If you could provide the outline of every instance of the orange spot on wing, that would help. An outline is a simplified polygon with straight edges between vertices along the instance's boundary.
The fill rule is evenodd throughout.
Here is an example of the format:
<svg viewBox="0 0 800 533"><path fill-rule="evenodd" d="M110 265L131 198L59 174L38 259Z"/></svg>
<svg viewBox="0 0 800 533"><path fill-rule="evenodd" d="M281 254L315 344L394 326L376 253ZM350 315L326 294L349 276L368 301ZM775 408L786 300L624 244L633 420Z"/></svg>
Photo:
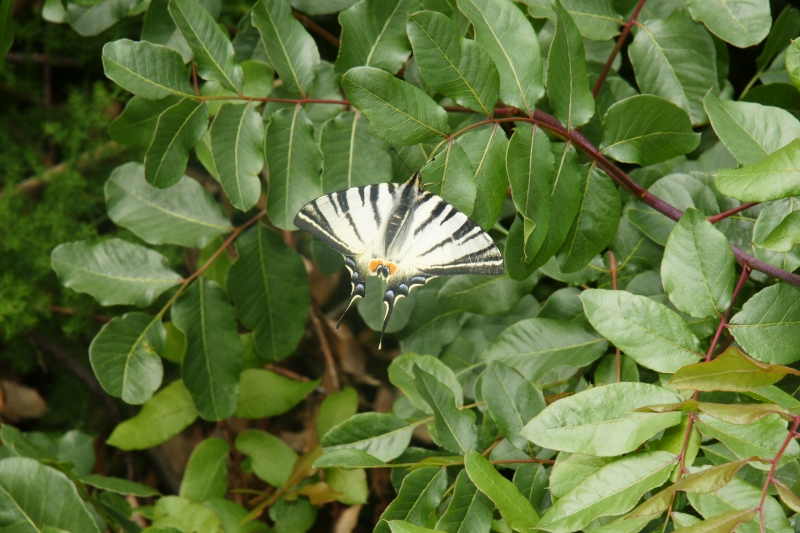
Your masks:
<svg viewBox="0 0 800 533"><path fill-rule="evenodd" d="M369 267L369 268L371 272L375 272L380 265L382 265L382 262L378 260L374 260L370 262Z"/></svg>
<svg viewBox="0 0 800 533"><path fill-rule="evenodd" d="M389 268L391 276L392 275L394 275L397 270L398 267L395 265L391 263L387 263L386 266Z"/></svg>

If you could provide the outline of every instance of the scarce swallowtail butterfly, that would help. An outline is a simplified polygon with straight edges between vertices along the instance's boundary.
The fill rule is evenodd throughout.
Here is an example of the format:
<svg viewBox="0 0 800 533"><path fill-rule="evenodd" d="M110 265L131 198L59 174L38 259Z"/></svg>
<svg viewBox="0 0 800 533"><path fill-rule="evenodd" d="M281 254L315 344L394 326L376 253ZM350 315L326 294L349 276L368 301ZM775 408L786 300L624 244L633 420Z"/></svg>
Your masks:
<svg viewBox="0 0 800 533"><path fill-rule="evenodd" d="M490 236L463 213L436 195L422 189L419 171L403 184L390 183L356 187L322 196L303 207L294 219L294 225L319 238L333 249L345 256L345 264L351 274L352 292L345 313L356 299L364 297L367 276L380 276L386 279L388 287L384 295L385 313L379 346L397 300L408 295L413 288L437 276L464 274L502 274L504 270L503 257Z"/></svg>

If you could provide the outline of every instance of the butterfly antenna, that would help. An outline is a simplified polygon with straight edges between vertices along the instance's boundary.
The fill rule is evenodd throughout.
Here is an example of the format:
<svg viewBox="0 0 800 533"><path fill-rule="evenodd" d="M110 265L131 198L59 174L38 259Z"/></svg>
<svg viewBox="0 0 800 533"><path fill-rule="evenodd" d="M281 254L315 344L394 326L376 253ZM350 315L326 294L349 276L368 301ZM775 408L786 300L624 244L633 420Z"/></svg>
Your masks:
<svg viewBox="0 0 800 533"><path fill-rule="evenodd" d="M394 152L396 156L407 168L413 174L414 172L400 155L394 147L390 147L390 151Z"/></svg>
<svg viewBox="0 0 800 533"><path fill-rule="evenodd" d="M384 301L387 305L387 310L384 319L382 327L381 334L379 342L379 349L381 349L382 344L382 340L387 326L392 314L394 308L395 300L393 291L388 290L384 297Z"/></svg>

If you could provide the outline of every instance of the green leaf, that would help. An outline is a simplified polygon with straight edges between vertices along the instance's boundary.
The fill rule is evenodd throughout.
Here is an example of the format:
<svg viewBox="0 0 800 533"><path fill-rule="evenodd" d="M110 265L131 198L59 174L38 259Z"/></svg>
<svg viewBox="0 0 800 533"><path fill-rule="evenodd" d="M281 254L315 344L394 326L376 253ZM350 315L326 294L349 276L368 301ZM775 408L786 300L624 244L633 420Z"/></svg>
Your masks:
<svg viewBox="0 0 800 533"><path fill-rule="evenodd" d="M301 257L287 246L280 235L258 222L254 228L249 229L237 239L236 247L239 258L228 271L228 290L243 324L254 331L257 351L266 361L275 361L285 358L295 350L304 333L310 302L306 273Z"/></svg>
<svg viewBox="0 0 800 533"><path fill-rule="evenodd" d="M533 260L530 264L531 268L538 268L546 264L560 249L569 235L573 223L580 209L583 191L581 186L583 180L577 164L576 151L572 144L550 143L555 159L555 172L553 180L554 184L551 193L551 218L548 231L540 248Z"/></svg>
<svg viewBox="0 0 800 533"><path fill-rule="evenodd" d="M738 169L723 169L716 173L715 183L720 192L743 201L764 201L773 200L800 195L800 139L796 139L758 162Z"/></svg>
<svg viewBox="0 0 800 533"><path fill-rule="evenodd" d="M184 532L224 533L220 519L211 510L200 504L187 499L176 496L166 496L159 499L154 506L152 524L153 526L172 527L179 531Z"/></svg>
<svg viewBox="0 0 800 533"><path fill-rule="evenodd" d="M777 414L771 414L756 421L746 424L733 424L702 413L696 422L699 431L706 437L715 438L724 444L740 459L746 459L754 456L768 459L776 456L789 435L786 429L786 422ZM781 466L797 458L800 454L800 445L794 440L790 440L779 462ZM772 465L754 462L750 465L758 469L769 471Z"/></svg>
<svg viewBox="0 0 800 533"><path fill-rule="evenodd" d="M140 96L135 96L129 100L123 111L109 126L109 134L112 140L122 145L146 149L151 144L156 129L158 118L165 110L178 102L180 98L174 95L170 95L158 100L150 100Z"/></svg>
<svg viewBox="0 0 800 533"><path fill-rule="evenodd" d="M383 302L383 297L389 285L383 278L376 276L369 276L366 282L366 296L358 300L356 304L359 314L367 326L374 331L381 331L385 312L385 306ZM415 303L420 291L416 290L408 297L401 299L395 308L385 331L387 333L396 333L400 331L408 324L409 320L415 309ZM328 245L320 242L320 246L332 251ZM337 264L337 271L341 270L343 260ZM337 252L333 251L339 257L343 256Z"/></svg>
<svg viewBox="0 0 800 533"><path fill-rule="evenodd" d="M483 128L478 128L458 137L456 143L461 146L472 164L473 176L477 186L477 190L474 208L470 217L485 231L491 230L498 217L506 197L509 184L505 157L508 141L499 123Z"/></svg>
<svg viewBox="0 0 800 533"><path fill-rule="evenodd" d="M552 495L556 500L571 491L590 475L596 472L603 467L617 460L616 458L597 457L578 453L574 454L562 453L558 455L556 462L551 471L549 478L549 489Z"/></svg>
<svg viewBox="0 0 800 533"><path fill-rule="evenodd" d="M269 170L267 201L267 210L271 222L280 229L295 230L293 222L295 216L304 205L322 194L320 178L320 170L322 163L319 145L314 137L314 127L300 104L293 107L279 110L270 117L265 143L266 149L266 158Z"/></svg>
<svg viewBox="0 0 800 533"><path fill-rule="evenodd" d="M197 144L206 130L208 121L208 110L204 102L199 102L186 98L164 111L159 117L155 134L145 156L144 164L145 170L145 177L148 183L157 188L167 188L177 183L184 174L189 156L189 150Z"/></svg>
<svg viewBox="0 0 800 533"><path fill-rule="evenodd" d="M740 533L757 533L760 529L757 521L750 521L754 516L753 508L759 505L761 497L762 487L757 488L735 477L729 484L711 494L688 494L689 501L692 506L706 521L692 527L700 531L728 532L735 528ZM791 533L791 527L779 503L772 496L767 496L764 502L764 519L765 531L772 533ZM724 522L730 520L730 522L718 528L708 528L708 526L717 522ZM740 519L733 520L736 512L740 513ZM742 523L736 528L736 522ZM701 524L708 524L705 529Z"/></svg>
<svg viewBox="0 0 800 533"><path fill-rule="evenodd" d="M135 305L141 308L149 305L163 292L181 282L182 278L170 269L166 258L160 254L145 247L114 238L94 245L81 241L61 244L54 249L51 255L52 267L63 285L78 292L90 294L102 305Z"/></svg>
<svg viewBox="0 0 800 533"><path fill-rule="evenodd" d="M224 104L217 114L210 130L211 149L217 171L224 189L233 206L242 211L247 211L255 205L261 193L261 182L259 175L264 164L263 140L264 136L263 122L254 106L249 103L246 105Z"/></svg>
<svg viewBox="0 0 800 533"><path fill-rule="evenodd" d="M785 60L786 69L792 82L796 87L800 87L800 40L796 39L792 41L787 50Z"/></svg>
<svg viewBox="0 0 800 533"><path fill-rule="evenodd" d="M470 161L461 146L449 140L442 152L436 153L434 158L420 170L422 186L427 190L439 196L468 216L473 212L477 191L477 186L473 176L473 169Z"/></svg>
<svg viewBox="0 0 800 533"><path fill-rule="evenodd" d="M670 507L677 491L683 491L689 493L707 493L716 491L731 482L735 475L748 461L744 460L731 462L709 468L690 475L665 489L649 499L628 515L632 517L653 516L660 514Z"/></svg>
<svg viewBox="0 0 800 533"><path fill-rule="evenodd" d="M800 333L800 291L793 287L782 283L778 283L762 290L746 302L741 311L730 320L729 330L736 340L749 355L765 363L790 364L800 360L800 348L795 341Z"/></svg>
<svg viewBox="0 0 800 533"><path fill-rule="evenodd" d="M731 347L712 361L692 364L679 369L670 379L669 385L678 389L708 391L723 391L740 392L751 391L780 381L788 373L781 367L760 365L747 358L735 347Z"/></svg>
<svg viewBox="0 0 800 533"><path fill-rule="evenodd" d="M765 205L759 214L755 224L752 229L752 241L757 244L763 241L782 224L783 220L788 219L790 225L793 218L792 213L800 209L800 198L792 197L770 202ZM757 245L752 250L753 255L757 258L787 271L794 271L800 264L800 249L791 248L786 252L777 252L761 248Z"/></svg>
<svg viewBox="0 0 800 533"><path fill-rule="evenodd" d="M227 461L230 448L226 440L217 437L213 437L204 440L194 448L185 469L181 483L179 496L200 503L212 498L224 498L228 489L228 474Z"/></svg>
<svg viewBox="0 0 800 533"><path fill-rule="evenodd" d="M408 446L414 426L410 425L395 415L386 413L372 413L358 414L329 430L321 440L326 453L345 448L354 448L373 456L383 461L389 461L398 457Z"/></svg>
<svg viewBox="0 0 800 533"><path fill-rule="evenodd" d="M664 429L679 424L683 415L679 412L657 413L635 412L638 408L650 405L681 402L681 397L663 388L651 384L622 382L589 389L562 399L550 405L523 428L522 434L537 445L547 448L570 452L594 455L603 457L620 455L634 450L645 441Z"/></svg>
<svg viewBox="0 0 800 533"><path fill-rule="evenodd" d="M367 121L359 111L345 111L326 122L320 134L320 147L323 155L322 192L327 194L355 187L377 183L386 183L391 181L391 160L387 143L375 136ZM362 156L370 153L369 157Z"/></svg>
<svg viewBox="0 0 800 533"><path fill-rule="evenodd" d="M346 387L338 392L333 392L326 397L320 405L316 423L317 436L320 439L333 427L355 415L358 407L358 394L355 388L350 387Z"/></svg>
<svg viewBox="0 0 800 533"><path fill-rule="evenodd" d="M773 229L769 232L766 238L762 241L753 243L759 247L771 251L782 253L790 253L797 243L800 243L800 213L791 212Z"/></svg>
<svg viewBox="0 0 800 533"><path fill-rule="evenodd" d="M494 505L486 495L479 491L469 478L466 471L462 469L456 480L453 496L446 510L436 523L436 530L448 533L484 533L490 530L492 522Z"/></svg>
<svg viewBox="0 0 800 533"><path fill-rule="evenodd" d="M759 69L766 68L777 54L791 44L791 40L800 34L800 11L787 5L775 20L771 30L763 48L756 60L756 64Z"/></svg>
<svg viewBox="0 0 800 533"><path fill-rule="evenodd" d="M332 467L343 468L367 468L382 467L387 466L385 462L377 458L362 451L352 448L341 448L325 453L313 463L314 468L328 468Z"/></svg>
<svg viewBox="0 0 800 533"><path fill-rule="evenodd" d="M306 14L311 15L321 15L335 13L348 8L358 0L290 0L293 8Z"/></svg>
<svg viewBox="0 0 800 533"><path fill-rule="evenodd" d="M701 355L699 341L681 318L667 307L646 297L635 295L625 291L615 291L599 289L594 289L582 292L581 297L587 317L594 328L639 364L656 371L671 373L688 364L694 363Z"/></svg>
<svg viewBox="0 0 800 533"><path fill-rule="evenodd" d="M737 405L719 404L703 402L696 402L700 411L722 421L733 424L748 424L756 421L775 413L779 414L785 418L793 418L786 410L775 404L741 404Z"/></svg>
<svg viewBox="0 0 800 533"><path fill-rule="evenodd" d="M642 94L630 97L616 103L609 108L603 119L603 152L619 161L644 165L652 165L692 151L700 144L700 134L692 132L692 124L686 112L675 104L660 97ZM710 91L709 96L716 98Z"/></svg>
<svg viewBox="0 0 800 533"><path fill-rule="evenodd" d="M421 74L434 90L448 97L463 106L491 117L498 98L499 88L499 74L490 56L477 42L463 39L457 27L447 15L430 11L422 11L409 16L407 27L408 35L414 50L414 55Z"/></svg>
<svg viewBox="0 0 800 533"><path fill-rule="evenodd" d="M610 463L589 475L570 491L559 498L541 519L539 528L556 533L566 533L582 529L598 517L620 515L632 509L644 494L666 482L677 460L677 455L663 451L631 455Z"/></svg>
<svg viewBox="0 0 800 533"><path fill-rule="evenodd" d="M181 367L183 381L191 394L200 416L206 420L220 420L232 416L236 410L239 387L239 376L242 370L242 348L239 338L235 313L223 289L213 282L202 277L189 286L172 307L171 314L173 323L186 334L187 348Z"/></svg>
<svg viewBox="0 0 800 533"><path fill-rule="evenodd" d="M521 533L533 533L536 529L540 518L537 512L513 484L502 476L489 461L478 452L471 452L465 455L465 468L469 477L479 490L494 502L503 517L511 528Z"/></svg>
<svg viewBox="0 0 800 533"><path fill-rule="evenodd" d="M686 533L729 533L735 531L741 524L752 521L756 514L756 510L747 509L743 510L733 510L700 522L690 526L680 528Z"/></svg>
<svg viewBox="0 0 800 533"><path fill-rule="evenodd" d="M131 495L139 497L160 496L160 492L155 488L125 479L95 474L91 474L79 477L81 482L99 489L121 495Z"/></svg>
<svg viewBox="0 0 800 533"><path fill-rule="evenodd" d="M726 101L709 92L704 99L704 105L716 133L734 157L743 165L755 164L800 136L800 122L791 113L775 107L765 106L755 103Z"/></svg>
<svg viewBox="0 0 800 533"><path fill-rule="evenodd" d="M238 405L235 415L240 418L252 419L269 418L285 413L296 405L319 385L319 380L303 381L296 381L271 371L259 368L244 370L241 374Z"/></svg>
<svg viewBox="0 0 800 533"><path fill-rule="evenodd" d="M549 486L549 474L543 465L527 463L519 465L513 477L513 483L536 510L541 508Z"/></svg>
<svg viewBox="0 0 800 533"><path fill-rule="evenodd" d="M147 183L144 176L144 167L140 164L131 162L115 168L105 185L105 194L109 217L115 224L130 230L139 237L150 244L175 244L191 248L203 248L220 235L233 230L222 206L194 179L184 176L170 189L156 189Z"/></svg>
<svg viewBox="0 0 800 533"><path fill-rule="evenodd" d="M119 85L129 91L144 98L157 100L173 94L187 99L195 96L188 78L188 72L180 55L167 47L153 44L147 41L137 42L123 39L107 43L103 48L102 57L105 74Z"/></svg>
<svg viewBox="0 0 800 533"><path fill-rule="evenodd" d="M561 0L562 5L570 15L584 37L597 41L607 41L620 33L619 27L623 24L622 18L615 10L616 3L609 0Z"/></svg>
<svg viewBox="0 0 800 533"><path fill-rule="evenodd" d="M796 513L800 513L800 497L781 481L774 479L772 482L775 487L777 492L784 504Z"/></svg>
<svg viewBox="0 0 800 533"><path fill-rule="evenodd" d="M543 69L538 40L532 27L521 10L509 0L460 0L457 7L468 17L474 28L476 42L484 48L496 65L500 79L499 97L504 103L518 108L528 114L532 114L536 103L544 94L542 77Z"/></svg>
<svg viewBox="0 0 800 533"><path fill-rule="evenodd" d="M590 89L586 68L584 44L575 22L558 0L551 4L556 15L555 31L548 55L547 86L550 107L555 117L569 130L585 125L595 113L595 101Z"/></svg>
<svg viewBox="0 0 800 533"><path fill-rule="evenodd" d="M279 488L287 484L299 456L283 440L264 431L248 429L238 435L235 442L236 449L249 457L253 471L260 479L273 486Z"/></svg>
<svg viewBox="0 0 800 533"><path fill-rule="evenodd" d="M427 525L430 516L439 505L447 488L447 472L445 468L421 468L410 473L404 478L396 498L389 505L383 513L375 528L374 533L390 533L388 522L396 520L403 520L415 525Z"/></svg>
<svg viewBox="0 0 800 533"><path fill-rule="evenodd" d="M717 94L719 88L715 62L716 54L713 38L702 26L692 21L685 10L675 10L667 19L656 18L647 20L639 29L628 51L638 85L642 93L655 94L678 105L689 114L693 125L706 123L706 115L703 106L703 98L710 88Z"/></svg>
<svg viewBox="0 0 800 533"><path fill-rule="evenodd" d="M440 285L431 280L427 286L416 290L415 299L415 309L407 325L400 333L402 340L402 352L413 352L425 355L438 355L442 348L454 340L461 328L459 321L463 314L462 310L447 310L438 303L437 296Z"/></svg>
<svg viewBox="0 0 800 533"><path fill-rule="evenodd" d="M477 442L477 429L474 416L469 410L459 410L456 404L454 393L444 384L431 374L415 365L412 369L414 376L414 384L421 398L431 407L434 416L435 440L438 444L452 453L463 454L476 448Z"/></svg>
<svg viewBox="0 0 800 533"><path fill-rule="evenodd" d="M339 493L336 501L348 505L362 505L367 503L369 492L366 473L364 469L349 469L327 468L324 472L326 482L332 491Z"/></svg>
<svg viewBox="0 0 800 533"><path fill-rule="evenodd" d="M742 48L753 46L761 42L769 34L772 21L769 0L749 0L743 1L721 0L686 0L689 10L693 19L704 23L709 30L723 40L737 47Z"/></svg>
<svg viewBox="0 0 800 533"><path fill-rule="evenodd" d="M403 66L411 51L406 33L406 22L408 14L421 10L421 2L417 0L361 0L339 14L339 22L342 28L341 43L335 65L336 73L343 74L351 68L364 65L384 70L393 75Z"/></svg>
<svg viewBox="0 0 800 533"><path fill-rule="evenodd" d="M313 38L305 31L300 22L293 17L290 4L285 0L259 0L252 9L252 22L261 35L271 62L283 83L291 93L305 97L315 77L320 64L319 52Z"/></svg>
<svg viewBox="0 0 800 533"><path fill-rule="evenodd" d="M488 410L501 433L517 448L534 456L535 450L526 439L519 434L525 425L545 408L546 404L541 391L514 369L499 361L493 361L487 365L485 372L482 374L481 391Z"/></svg>
<svg viewBox="0 0 800 533"><path fill-rule="evenodd" d="M62 472L44 465L31 458L13 457L0 460L0 508L5 509L0 519L0 527L9 531L24 533L35 533L45 531L48 527L90 533L99 533L99 529L80 496L74 484Z"/></svg>
<svg viewBox="0 0 800 533"><path fill-rule="evenodd" d="M674 305L680 310L692 316L702 318L723 315L731 303L731 298L735 282L735 259L727 237L706 220L705 216L695 209L689 208L684 213L668 239L661 268L661 274L665 291Z"/></svg>
<svg viewBox="0 0 800 533"><path fill-rule="evenodd" d="M607 247L617 230L621 214L621 201L619 192L611 179L603 172L592 165L586 173L582 186L582 194L577 214L558 254L558 262L561 271L565 273L577 272L587 266L597 254Z"/></svg>
<svg viewBox="0 0 800 533"><path fill-rule="evenodd" d="M599 358L606 352L608 342L598 334L588 330L581 324L546 318L529 318L517 322L503 331L483 353L482 358L489 362L497 360L514 368L529 380L537 380L551 369L561 365L569 365L575 367L585 366Z"/></svg>
<svg viewBox="0 0 800 533"><path fill-rule="evenodd" d="M118 425L107 440L108 444L124 450L137 450L155 447L179 433L196 419L198 414L188 390L180 379L172 383L157 393L145 403L141 411L134 417Z"/></svg>
<svg viewBox="0 0 800 533"><path fill-rule="evenodd" d="M433 414L433 410L415 388L413 368L416 366L433 376L452 392L457 406L463 405L463 391L461 385L452 369L435 357L410 353L406 353L393 359L388 369L388 376L391 383L400 389L414 406L426 413Z"/></svg>
<svg viewBox="0 0 800 533"><path fill-rule="evenodd" d="M197 74L204 79L218 81L224 88L238 93L242 91L243 73L241 67L236 64L234 49L227 36L219 26L211 15L200 3L193 0L170 0L168 10L173 20L192 50L197 68Z"/></svg>
<svg viewBox="0 0 800 533"><path fill-rule="evenodd" d="M148 400L159 387L163 377L163 368L159 355L164 351L166 343L166 332L161 322L161 316L156 317L136 312L116 317L103 327L89 346L89 358L95 375L105 391L112 396L117 397L130 404L141 404Z"/></svg>
<svg viewBox="0 0 800 533"><path fill-rule="evenodd" d="M507 313L514 309L523 297L531 292L537 280L529 278L524 281L510 280L507 273L500 276L460 275L451 277L438 292L437 300L445 309L454 310L458 309L473 313L484 315L495 315Z"/></svg>
<svg viewBox="0 0 800 533"><path fill-rule="evenodd" d="M551 218L552 199L551 194L554 183L554 158L548 137L538 125L532 127L526 123L519 123L516 128L508 144L506 158L512 199L523 220L525 249L525 261L531 262L541 246L548 232Z"/></svg>
<svg viewBox="0 0 800 533"><path fill-rule="evenodd" d="M446 137L450 130L445 110L422 91L414 86L396 78L387 72L371 67L357 67L347 71L342 79L342 86L348 99L367 117L373 130L376 134L389 142L404 145L413 145L436 136Z"/></svg>
<svg viewBox="0 0 800 533"><path fill-rule="evenodd" d="M400 520L392 520L387 523L392 533L435 533L435 530L419 526Z"/></svg>

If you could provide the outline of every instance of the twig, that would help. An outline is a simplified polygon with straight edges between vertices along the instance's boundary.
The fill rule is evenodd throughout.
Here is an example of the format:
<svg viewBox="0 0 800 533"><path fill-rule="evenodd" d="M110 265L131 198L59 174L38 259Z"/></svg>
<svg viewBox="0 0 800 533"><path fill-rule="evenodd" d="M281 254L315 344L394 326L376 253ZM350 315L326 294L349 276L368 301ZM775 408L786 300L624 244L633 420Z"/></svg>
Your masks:
<svg viewBox="0 0 800 533"><path fill-rule="evenodd" d="M302 23L304 27L315 33L337 48L340 48L340 40L332 34L312 21L304 15L295 11L292 12L294 17Z"/></svg>
<svg viewBox="0 0 800 533"><path fill-rule="evenodd" d="M739 205L740 206L707 218L710 223L715 224L720 221L731 216L739 213L759 204L761 202L750 202Z"/></svg>
<svg viewBox="0 0 800 533"><path fill-rule="evenodd" d="M192 61L191 65L192 69L193 87L195 94L199 96L200 94L198 77L197 72L197 67L195 61Z"/></svg>
<svg viewBox="0 0 800 533"><path fill-rule="evenodd" d="M785 452L791 442L797 435L797 431L800 426L800 414L795 418L790 430L776 456L770 461L772 464L763 488L758 509L760 516L760 529L761 533L765 533L765 519L764 512L765 502L769 488L775 479L775 472L782 456Z"/></svg>
<svg viewBox="0 0 800 533"><path fill-rule="evenodd" d="M705 358L706 362L710 361L712 357L722 332L727 326L727 322L732 312L736 299L744 284L749 277L751 270L747 265L743 265L741 274L732 294L731 303L725 312L722 316Z"/></svg>
<svg viewBox="0 0 800 533"><path fill-rule="evenodd" d="M622 47L644 4L646 0L639 0L639 1L629 20L623 29L616 43L614 48L610 54L592 90L592 94L596 98L606 78L615 59Z"/></svg>
<svg viewBox="0 0 800 533"><path fill-rule="evenodd" d="M48 55L40 53L32 53L10 52L6 55L6 61L10 63L21 64L32 62L37 63L48 63L53 67L82 67L81 63L76 58L62 56L50 57Z"/></svg>
<svg viewBox="0 0 800 533"><path fill-rule="evenodd" d="M50 305L49 310L54 313L69 316L73 316L77 314L76 309L72 308L66 308L54 305ZM111 321L113 318L102 314L92 313L91 315L92 319L101 322L106 323Z"/></svg>
<svg viewBox="0 0 800 533"><path fill-rule="evenodd" d="M319 311L312 305L309 311L309 316L321 346L322 351L325 359L332 390L328 390L329 393L340 389L340 384L336 368L336 364L327 338L321 322L317 314Z"/></svg>

